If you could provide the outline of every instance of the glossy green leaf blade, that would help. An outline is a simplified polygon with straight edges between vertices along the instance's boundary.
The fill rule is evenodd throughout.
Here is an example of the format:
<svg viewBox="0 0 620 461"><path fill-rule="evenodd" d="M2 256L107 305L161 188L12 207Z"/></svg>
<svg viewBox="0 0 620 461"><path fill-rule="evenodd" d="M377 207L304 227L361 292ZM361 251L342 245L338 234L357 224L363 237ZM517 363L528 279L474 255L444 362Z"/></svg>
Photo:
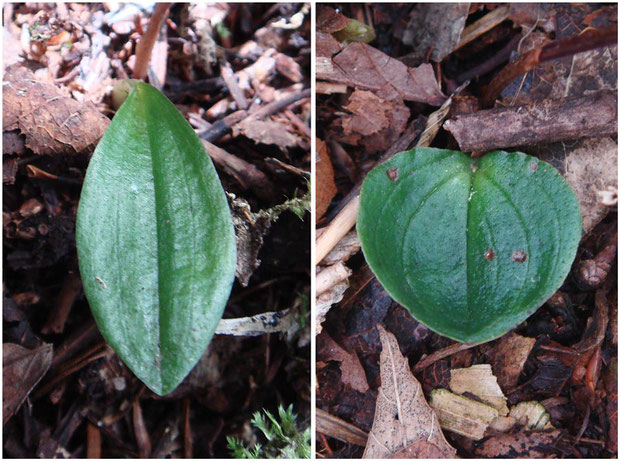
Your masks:
<svg viewBox="0 0 620 461"><path fill-rule="evenodd" d="M479 159L472 159L461 152L428 148L421 148L401 153L371 171L362 185L357 229L367 263L390 295L410 310L414 317L438 333L462 342L481 343L499 337L527 318L561 286L571 267L581 235L581 215L576 196L568 184L553 167L533 157L520 153L493 152Z"/></svg>
<svg viewBox="0 0 620 461"><path fill-rule="evenodd" d="M210 342L228 300L236 269L236 251L233 225L224 191L211 161L189 124L167 98L154 88L144 83L139 83L119 110L101 140L89 164L81 195L77 218L76 235L80 270L86 295L99 328L107 341L127 365L150 389L161 395L171 392L191 370Z"/></svg>

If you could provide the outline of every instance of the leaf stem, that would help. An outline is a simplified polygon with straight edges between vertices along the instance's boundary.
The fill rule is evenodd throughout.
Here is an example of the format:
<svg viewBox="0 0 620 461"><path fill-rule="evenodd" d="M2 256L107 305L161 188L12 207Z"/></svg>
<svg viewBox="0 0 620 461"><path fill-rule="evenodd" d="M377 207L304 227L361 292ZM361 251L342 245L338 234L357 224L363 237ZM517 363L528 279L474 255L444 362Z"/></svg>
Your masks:
<svg viewBox="0 0 620 461"><path fill-rule="evenodd" d="M136 59L133 74L136 79L144 80L147 75L147 71L152 51L154 46L162 24L169 10L171 3L157 3L155 6L147 28L136 48Z"/></svg>

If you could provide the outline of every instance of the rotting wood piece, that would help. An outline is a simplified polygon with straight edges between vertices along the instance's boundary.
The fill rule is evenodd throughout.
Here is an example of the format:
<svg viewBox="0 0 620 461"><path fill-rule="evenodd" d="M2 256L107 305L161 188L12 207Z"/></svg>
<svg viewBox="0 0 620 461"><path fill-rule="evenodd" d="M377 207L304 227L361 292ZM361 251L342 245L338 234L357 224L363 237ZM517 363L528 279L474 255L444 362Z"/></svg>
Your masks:
<svg viewBox="0 0 620 461"><path fill-rule="evenodd" d="M487 151L500 148L529 145L589 137L599 137L615 135L617 128L617 95L610 91L603 91L590 96L577 97L560 100L546 100L529 106L511 107L486 110L459 116L444 123L444 128L452 133L462 151Z"/></svg>

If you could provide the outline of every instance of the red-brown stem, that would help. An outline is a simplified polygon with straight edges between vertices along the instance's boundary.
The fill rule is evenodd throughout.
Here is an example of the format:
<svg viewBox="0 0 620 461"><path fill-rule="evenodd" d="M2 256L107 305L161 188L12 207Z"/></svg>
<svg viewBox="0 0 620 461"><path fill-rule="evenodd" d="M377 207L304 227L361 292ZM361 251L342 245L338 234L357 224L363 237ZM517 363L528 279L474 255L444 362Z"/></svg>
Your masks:
<svg viewBox="0 0 620 461"><path fill-rule="evenodd" d="M143 80L146 78L148 66L153 48L158 36L162 24L169 10L171 3L157 3L155 6L147 28L136 48L136 59L133 74L134 78Z"/></svg>
<svg viewBox="0 0 620 461"><path fill-rule="evenodd" d="M482 106L487 108L492 107L504 88L519 76L531 70L543 62L572 55L605 46L609 46L617 43L617 24L603 29L588 29L580 34L549 43L540 48L529 51L505 67L490 83L482 100Z"/></svg>

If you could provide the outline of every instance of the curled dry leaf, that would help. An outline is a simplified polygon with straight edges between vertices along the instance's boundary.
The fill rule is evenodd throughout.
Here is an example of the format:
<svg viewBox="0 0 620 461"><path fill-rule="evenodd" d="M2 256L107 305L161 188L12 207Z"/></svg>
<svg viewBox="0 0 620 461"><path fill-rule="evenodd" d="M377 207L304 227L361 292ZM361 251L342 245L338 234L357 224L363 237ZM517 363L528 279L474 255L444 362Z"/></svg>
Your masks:
<svg viewBox="0 0 620 461"><path fill-rule="evenodd" d="M346 84L359 89L376 91L377 96L385 100L392 100L403 99L409 101L421 102L437 106L441 105L446 98L439 89L432 66L428 64L423 64L415 68L408 67L400 61L364 43L353 43L347 46L336 55L340 47L333 37L322 33L324 43L318 43L321 38L317 34L317 79Z"/></svg>
<svg viewBox="0 0 620 461"><path fill-rule="evenodd" d="M45 374L50 366L52 360L53 350L52 344L45 344L35 349L31 350L16 344L6 343L3 346L3 425L11 418L27 397L31 391Z"/></svg>
<svg viewBox="0 0 620 461"><path fill-rule="evenodd" d="M336 285L346 280L351 276L352 272L341 260L333 265L325 267L319 268L320 269L317 273L315 285L317 295L321 295Z"/></svg>
<svg viewBox="0 0 620 461"><path fill-rule="evenodd" d="M321 333L322 329L322 324L325 320L325 317L329 311L332 305L338 303L343 299L345 291L349 288L349 280L347 279L335 285L317 297L314 311L316 318L316 329L315 334Z"/></svg>
<svg viewBox="0 0 620 461"><path fill-rule="evenodd" d="M38 155L65 155L92 151L110 123L109 119L103 115L91 103L81 103L71 98L64 96L56 86L36 80L35 75L29 70L19 66L12 66L5 72L3 86L3 131L20 130L25 136L25 145Z"/></svg>
<svg viewBox="0 0 620 461"><path fill-rule="evenodd" d="M368 458L386 458L402 456L415 457L454 458L457 451L446 440L440 428L437 417L426 401L420 384L410 371L408 361L401 353L396 338L379 324L377 325L382 345L380 361L381 386L379 390L374 420L363 457Z"/></svg>
<svg viewBox="0 0 620 461"><path fill-rule="evenodd" d="M345 262L352 256L358 252L361 248L361 244L355 231L351 231L341 239L325 258L322 260L322 264L327 265L332 265L340 261Z"/></svg>

